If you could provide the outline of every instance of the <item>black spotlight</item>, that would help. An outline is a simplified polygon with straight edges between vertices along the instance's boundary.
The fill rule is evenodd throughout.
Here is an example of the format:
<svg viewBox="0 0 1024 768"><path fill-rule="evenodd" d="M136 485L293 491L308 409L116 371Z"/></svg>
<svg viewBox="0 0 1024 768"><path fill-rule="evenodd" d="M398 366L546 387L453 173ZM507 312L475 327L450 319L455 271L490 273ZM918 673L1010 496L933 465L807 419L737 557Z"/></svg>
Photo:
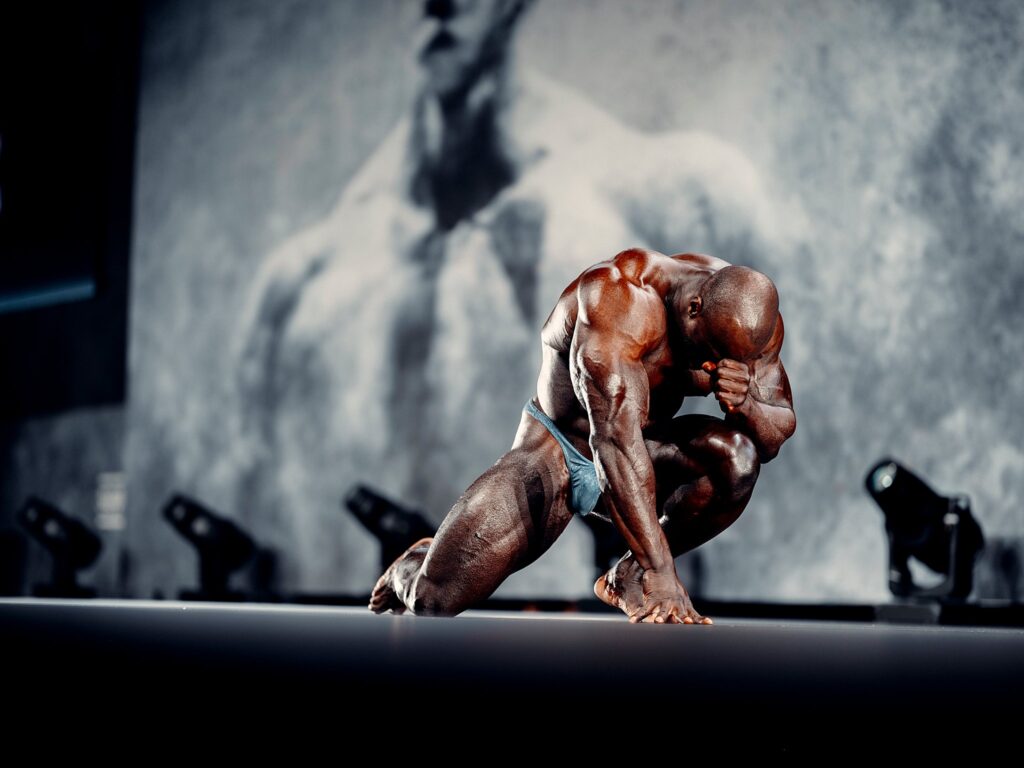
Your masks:
<svg viewBox="0 0 1024 768"><path fill-rule="evenodd" d="M883 459L870 470L865 480L866 489L883 511L890 549L889 574L890 591L899 597L942 598L964 599L972 590L974 562L984 543L981 527L971 514L969 499L964 495L942 496L931 489L924 481L892 459ZM945 579L934 587L919 587L913 580L910 568L911 556Z"/></svg>
<svg viewBox="0 0 1024 768"><path fill-rule="evenodd" d="M381 544L381 569L385 569L410 546L420 539L434 535L435 527L430 524L421 512L405 508L381 495L364 485L356 485L350 489L343 502L348 509Z"/></svg>
<svg viewBox="0 0 1024 768"><path fill-rule="evenodd" d="M199 560L199 591L184 590L180 594L181 599L194 600L238 601L244 599L244 593L229 591L228 581L231 574L245 565L253 555L255 548L252 538L231 521L215 513L194 500L179 494L172 497L163 508L163 515L173 528L196 548Z"/></svg>
<svg viewBox="0 0 1024 768"><path fill-rule="evenodd" d="M52 578L50 583L35 585L31 593L38 597L64 597L71 598L94 597L95 590L77 585L77 571L94 564L103 547L100 538L82 522L69 516L52 504L36 497L30 497L18 512L17 519L20 525L49 552L53 560Z"/></svg>

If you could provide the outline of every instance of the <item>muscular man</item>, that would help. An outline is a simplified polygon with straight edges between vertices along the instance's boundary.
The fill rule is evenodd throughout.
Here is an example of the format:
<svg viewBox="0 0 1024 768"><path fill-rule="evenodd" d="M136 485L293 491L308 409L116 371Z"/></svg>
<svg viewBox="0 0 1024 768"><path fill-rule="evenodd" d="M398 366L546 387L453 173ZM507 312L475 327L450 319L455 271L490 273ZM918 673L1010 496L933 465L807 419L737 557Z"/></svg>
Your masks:
<svg viewBox="0 0 1024 768"><path fill-rule="evenodd" d="M507 576L537 559L563 531L573 514L603 513L617 526L631 550L594 585L598 597L624 611L632 621L663 623L711 623L696 612L675 572L674 557L709 540L735 521L749 501L761 464L771 460L796 428L789 383L779 356L784 334L776 289L764 274L707 256L688 254L671 256L633 248L588 269L564 291L542 330L543 356L536 397L526 404L513 446L460 497L434 537L415 544L382 575L371 596L371 610L452 615L489 596ZM725 416L676 415L684 398L714 393Z"/></svg>

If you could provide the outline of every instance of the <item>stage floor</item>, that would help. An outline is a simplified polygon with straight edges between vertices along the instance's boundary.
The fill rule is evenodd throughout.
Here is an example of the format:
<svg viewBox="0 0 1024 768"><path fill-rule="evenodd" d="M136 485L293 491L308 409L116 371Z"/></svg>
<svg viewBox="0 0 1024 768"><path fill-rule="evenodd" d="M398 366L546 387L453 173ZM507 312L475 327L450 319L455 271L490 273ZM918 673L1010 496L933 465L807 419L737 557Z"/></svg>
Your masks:
<svg viewBox="0 0 1024 768"><path fill-rule="evenodd" d="M432 701L426 717L493 718L546 711L561 719L595 711L618 721L655 712L702 728L737 723L773 730L783 740L847 733L853 721L899 733L917 722L936 727L983 727L995 717L1019 716L1024 708L1024 630L864 623L720 619L712 626L630 625L624 618L589 615L470 612L454 619L374 615L358 608L133 601L0 599L0 629L5 663L15 670L6 687L30 696L60 690L115 697L142 706L165 703L172 692L199 708L223 700L223 711L272 718L308 703L306 696L337 696L346 701ZM348 729L371 727L356 715L344 721Z"/></svg>

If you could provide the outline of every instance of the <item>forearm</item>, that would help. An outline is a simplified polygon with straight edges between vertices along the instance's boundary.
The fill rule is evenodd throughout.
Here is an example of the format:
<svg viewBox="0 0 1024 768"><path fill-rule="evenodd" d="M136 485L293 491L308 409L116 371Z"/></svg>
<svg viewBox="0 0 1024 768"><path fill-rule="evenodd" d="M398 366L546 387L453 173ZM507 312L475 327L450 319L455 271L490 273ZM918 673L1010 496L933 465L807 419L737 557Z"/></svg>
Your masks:
<svg viewBox="0 0 1024 768"><path fill-rule="evenodd" d="M605 502L614 523L626 542L640 566L645 570L662 571L673 567L671 552L666 538L657 518L654 471L642 440L639 449L645 452L643 456L634 455L611 440L592 440L596 467L605 496Z"/></svg>
<svg viewBox="0 0 1024 768"><path fill-rule="evenodd" d="M737 408L726 415L726 421L748 436L754 443L762 463L769 461L777 455L782 445L795 432L796 420L794 410L787 406L764 403L749 395L745 401Z"/></svg>

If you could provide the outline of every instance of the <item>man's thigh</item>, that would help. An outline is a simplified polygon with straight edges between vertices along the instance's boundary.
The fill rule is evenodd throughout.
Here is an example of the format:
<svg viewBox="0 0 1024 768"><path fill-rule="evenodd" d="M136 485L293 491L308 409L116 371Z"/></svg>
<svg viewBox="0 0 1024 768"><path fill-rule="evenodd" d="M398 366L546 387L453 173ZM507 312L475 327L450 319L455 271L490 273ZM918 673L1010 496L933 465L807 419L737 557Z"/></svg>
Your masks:
<svg viewBox="0 0 1024 768"><path fill-rule="evenodd" d="M645 444L651 458L658 484L674 487L691 482L708 474L710 467L718 459L716 447L734 431L721 418L700 414L688 414L648 428L644 432Z"/></svg>
<svg viewBox="0 0 1024 768"><path fill-rule="evenodd" d="M458 593L460 603L470 604L488 596L513 572L527 565L543 554L564 530L573 515L566 505L568 475L560 449L555 442L553 452L547 444L530 449L519 447L510 451L478 478L457 501L440 527L424 563L422 577L438 586Z"/></svg>

